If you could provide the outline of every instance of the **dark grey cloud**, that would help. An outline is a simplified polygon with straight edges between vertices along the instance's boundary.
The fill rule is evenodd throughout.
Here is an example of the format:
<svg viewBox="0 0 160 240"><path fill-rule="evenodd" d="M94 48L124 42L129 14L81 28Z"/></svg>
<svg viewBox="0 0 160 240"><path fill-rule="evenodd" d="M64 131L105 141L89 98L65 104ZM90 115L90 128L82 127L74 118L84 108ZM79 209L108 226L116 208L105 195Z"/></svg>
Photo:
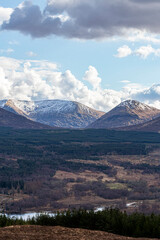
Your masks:
<svg viewBox="0 0 160 240"><path fill-rule="evenodd" d="M36 38L39 37L45 37L51 35L63 36L68 38L91 39L97 39L110 37L118 35L123 35L125 30L133 28L144 30L155 33L160 33L160 0L95 0L48 0L48 3L43 13L37 5L33 5L28 1L24 2L23 6L15 9L10 18L9 22L4 22L1 27L2 30L16 30ZM65 21L58 15L62 14L69 18Z"/></svg>
<svg viewBox="0 0 160 240"><path fill-rule="evenodd" d="M131 0L131 2L139 3L146 4L146 3L150 4L159 3L159 0Z"/></svg>

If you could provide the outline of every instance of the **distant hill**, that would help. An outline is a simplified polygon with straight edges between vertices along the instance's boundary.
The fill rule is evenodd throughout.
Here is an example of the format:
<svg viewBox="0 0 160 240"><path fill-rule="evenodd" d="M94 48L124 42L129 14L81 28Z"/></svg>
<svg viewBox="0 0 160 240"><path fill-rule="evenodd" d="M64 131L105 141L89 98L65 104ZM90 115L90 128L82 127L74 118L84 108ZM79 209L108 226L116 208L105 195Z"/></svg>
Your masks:
<svg viewBox="0 0 160 240"><path fill-rule="evenodd" d="M118 128L118 130L135 131L139 131L152 132L160 132L160 117L157 117L157 118L147 122L140 124L132 126L125 127L121 128Z"/></svg>
<svg viewBox="0 0 160 240"><path fill-rule="evenodd" d="M4 109L0 108L0 126L5 127L10 127L18 129L51 129L51 127L32 121L22 116L15 114Z"/></svg>
<svg viewBox="0 0 160 240"><path fill-rule="evenodd" d="M88 128L103 128L114 129L114 128L130 126L135 125L149 121L159 116L160 116L160 110L134 100L128 100L123 102L104 115L93 123L88 126Z"/></svg>
<svg viewBox="0 0 160 240"><path fill-rule="evenodd" d="M0 102L0 106L5 109L9 111L28 118L28 119L48 125L53 126L67 128L84 128L105 114L104 112L97 111L82 104L77 102L72 101L56 100L31 101L9 100L1 100Z"/></svg>

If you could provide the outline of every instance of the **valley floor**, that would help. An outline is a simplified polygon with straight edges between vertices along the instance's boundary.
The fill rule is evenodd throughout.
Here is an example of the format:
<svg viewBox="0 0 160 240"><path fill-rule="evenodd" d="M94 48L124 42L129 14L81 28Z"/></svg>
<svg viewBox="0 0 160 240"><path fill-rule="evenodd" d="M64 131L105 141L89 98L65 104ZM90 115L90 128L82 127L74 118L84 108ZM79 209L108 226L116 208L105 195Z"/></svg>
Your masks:
<svg viewBox="0 0 160 240"><path fill-rule="evenodd" d="M0 212L7 213L44 212L80 208L89 209L117 207L123 211L131 212L138 211L145 213L160 213L160 164L159 160L160 152L160 139L159 134L152 133L123 132L104 130L49 130L19 130L0 128Z"/></svg>

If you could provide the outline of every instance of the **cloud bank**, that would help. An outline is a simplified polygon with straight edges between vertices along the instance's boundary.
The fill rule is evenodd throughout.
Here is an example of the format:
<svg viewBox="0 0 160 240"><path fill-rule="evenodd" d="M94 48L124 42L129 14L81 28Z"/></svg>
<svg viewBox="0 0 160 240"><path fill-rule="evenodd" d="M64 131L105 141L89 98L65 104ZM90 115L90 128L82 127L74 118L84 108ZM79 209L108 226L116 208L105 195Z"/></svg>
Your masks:
<svg viewBox="0 0 160 240"><path fill-rule="evenodd" d="M14 30L19 31L25 34L28 34L35 38L44 37L51 35L63 36L67 38L90 39L98 39L109 38L115 36L127 35L128 31L137 29L142 31L146 31L152 33L160 34L160 1L158 0L108 0L48 0L47 5L43 12L41 11L39 6L34 4L30 1L25 1L16 8L14 10L10 17L9 21L4 21L2 25L2 30Z"/></svg>
<svg viewBox="0 0 160 240"><path fill-rule="evenodd" d="M11 58L5 57L0 57L0 98L3 99L10 98L14 99L29 100L52 99L60 99L76 101L80 102L98 110L107 111L114 107L122 101L128 99L135 99L139 100L156 107L160 108L160 84L152 86L149 88L145 88L139 85L130 83L128 80L123 83L126 84L124 88L119 91L116 91L112 89L101 89L101 82L102 80L99 76L97 69L93 66L89 66L88 70L84 74L83 81L78 80L72 73L69 69L64 73L58 70L58 66L55 63L46 61L26 60L19 60ZM87 87L87 82L91 83L91 88Z"/></svg>

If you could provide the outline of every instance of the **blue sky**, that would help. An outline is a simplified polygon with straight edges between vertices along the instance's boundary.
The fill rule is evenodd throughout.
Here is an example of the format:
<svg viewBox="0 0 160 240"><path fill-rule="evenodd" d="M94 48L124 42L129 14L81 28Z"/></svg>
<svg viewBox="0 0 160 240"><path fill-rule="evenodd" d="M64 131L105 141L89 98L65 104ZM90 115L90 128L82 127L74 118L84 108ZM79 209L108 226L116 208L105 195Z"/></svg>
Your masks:
<svg viewBox="0 0 160 240"><path fill-rule="evenodd" d="M146 103L160 108L159 97L160 89L159 85L160 73L160 50L159 29L154 30L155 22L147 29L141 27L145 25L144 19L140 19L133 29L133 23L129 26L125 24L119 33L119 26L110 26L103 24L103 15L108 13L103 11L101 5L105 5L106 0L100 0L99 4L95 1L97 12L102 11L102 20L101 16L97 16L97 20L93 23L92 16L87 18L92 12L87 13L88 5L88 0L84 0L79 3L79 0L43 0L26 1L10 0L4 1L0 0L0 12L4 13L6 19L0 19L1 25L0 40L1 72L1 84L6 81L2 89L0 88L1 98L22 98L26 99L53 98L60 98L79 101L92 107L102 110L107 111L123 100L130 98L135 98ZM47 8L47 17L53 16L61 20L62 25L60 30L54 30L54 22L47 31L42 24L37 23L36 27L32 26L32 20L29 27L27 16L24 20L24 14L35 12L30 10L34 6L36 6L35 11L39 8L44 19L46 15L43 11ZM84 17L82 14L76 20L77 26L72 26L68 20L67 30L63 26L62 16L74 17L74 11L80 13L83 4ZM56 65L55 69L48 68L42 69L42 63L47 61ZM11 59L13 63L17 61L18 66L13 69L11 74L7 60L11 63ZM43 86L39 91L36 88L37 78ZM146 7L149 3L141 0L141 3L144 8L144 15ZM150 14L153 14L158 4L160 9L160 4L155 1L156 7L152 9ZM34 65L34 61L39 62L38 70ZM133 3L136 13L138 8L137 3ZM46 76L40 73L40 69L46 71ZM23 14L23 22L19 14L18 10ZM27 76L32 79L32 83L28 83ZM120 22L122 13L120 13L117 22ZM114 14L110 16L111 20L115 18ZM41 90L45 87L45 95ZM27 62L28 69L24 67ZM23 8L18 6L23 3ZM105 6L107 12L108 6ZM12 13L9 13L8 7ZM33 25L35 20L33 16ZM82 15L85 20L81 19ZM38 30L38 34L34 33ZM14 79L12 75L16 75ZM30 84L33 85L29 89ZM120 0L124 3L126 1ZM134 2L136 0L129 0Z"/></svg>

